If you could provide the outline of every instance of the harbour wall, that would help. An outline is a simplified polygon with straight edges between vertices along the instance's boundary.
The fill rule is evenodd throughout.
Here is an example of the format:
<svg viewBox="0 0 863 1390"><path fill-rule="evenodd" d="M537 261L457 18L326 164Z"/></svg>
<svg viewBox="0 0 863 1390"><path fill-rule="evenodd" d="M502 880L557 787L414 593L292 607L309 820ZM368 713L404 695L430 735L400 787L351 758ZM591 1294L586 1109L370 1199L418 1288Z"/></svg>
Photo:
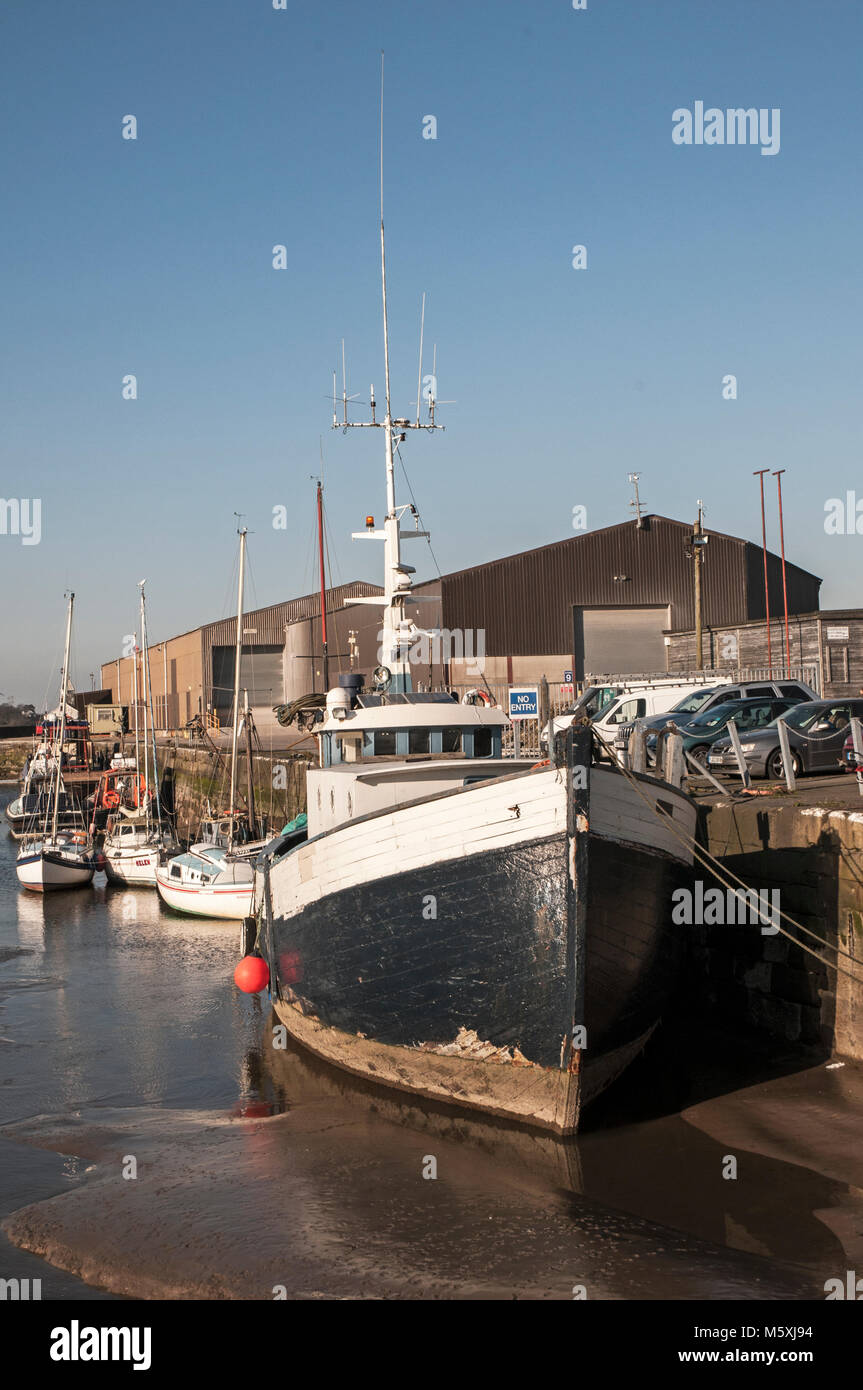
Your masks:
<svg viewBox="0 0 863 1390"><path fill-rule="evenodd" d="M762 934L761 925L691 925L687 995L698 1014L731 1026L746 1026L821 1053L863 1060L863 810L832 809L815 805L723 801L702 809L702 834L711 853L753 889L779 891L780 910L827 943L827 947L779 917L780 933ZM696 865L696 877L703 877L705 889L716 886L710 873ZM786 935L786 931L824 959L818 959ZM848 956L836 956L836 945Z"/></svg>
<svg viewBox="0 0 863 1390"><path fill-rule="evenodd" d="M219 758L208 749L165 746L158 749L158 765L168 806L174 816L180 838L186 840L193 837L201 817L206 815L208 802L214 814L226 810L229 799L229 775L226 756ZM271 829L276 833L299 812L306 810L305 774L310 764L309 756L274 752L253 755L253 781L257 813L269 815ZM238 753L237 777L238 805L244 805L247 791L247 754Z"/></svg>

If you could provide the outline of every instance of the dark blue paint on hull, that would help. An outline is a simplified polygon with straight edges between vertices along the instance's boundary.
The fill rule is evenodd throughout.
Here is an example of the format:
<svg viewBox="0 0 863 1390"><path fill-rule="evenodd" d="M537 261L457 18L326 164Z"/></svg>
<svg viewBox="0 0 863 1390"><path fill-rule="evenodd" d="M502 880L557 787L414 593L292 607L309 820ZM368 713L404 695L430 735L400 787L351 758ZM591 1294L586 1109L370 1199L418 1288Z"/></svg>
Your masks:
<svg viewBox="0 0 863 1390"><path fill-rule="evenodd" d="M384 1045L409 1046L451 1043L462 1027L501 1047L518 1048L528 1060L549 1068L560 1068L562 1043L569 1031L566 968L566 836L490 851L364 884L312 904L295 917L274 921L273 956L282 996L297 1001L324 1024ZM590 836L589 855L585 1003L587 1063L644 1035L657 1021L674 984L681 953L680 928L671 925L671 891L689 876L682 865L666 856Z"/></svg>

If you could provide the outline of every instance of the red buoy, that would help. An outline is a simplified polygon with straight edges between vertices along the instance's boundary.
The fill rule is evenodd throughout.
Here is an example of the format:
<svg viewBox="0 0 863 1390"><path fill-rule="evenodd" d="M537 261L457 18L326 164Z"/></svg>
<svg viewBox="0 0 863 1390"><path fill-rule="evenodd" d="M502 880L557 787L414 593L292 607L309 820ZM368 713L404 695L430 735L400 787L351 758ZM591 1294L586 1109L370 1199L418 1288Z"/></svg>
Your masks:
<svg viewBox="0 0 863 1390"><path fill-rule="evenodd" d="M240 960L235 969L234 976L234 982L240 990L249 994L260 992L269 984L269 969L267 963L262 957L255 955L247 955Z"/></svg>

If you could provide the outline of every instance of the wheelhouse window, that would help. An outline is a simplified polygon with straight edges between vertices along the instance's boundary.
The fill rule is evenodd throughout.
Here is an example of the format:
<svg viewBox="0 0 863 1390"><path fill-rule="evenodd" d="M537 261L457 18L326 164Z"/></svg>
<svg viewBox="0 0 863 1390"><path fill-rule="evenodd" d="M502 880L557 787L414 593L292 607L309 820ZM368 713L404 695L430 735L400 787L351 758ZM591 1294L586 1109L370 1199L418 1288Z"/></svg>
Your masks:
<svg viewBox="0 0 863 1390"><path fill-rule="evenodd" d="M444 728L441 732L441 751L444 753L453 753L462 751L462 733L461 729L455 728Z"/></svg>
<svg viewBox="0 0 863 1390"><path fill-rule="evenodd" d="M473 753L474 757L489 757L492 753L492 731L490 727L479 727L473 730Z"/></svg>
<svg viewBox="0 0 863 1390"><path fill-rule="evenodd" d="M395 756L396 752L396 734L394 730L376 730L374 737L374 756Z"/></svg>
<svg viewBox="0 0 863 1390"><path fill-rule="evenodd" d="M408 738L408 750L410 754L428 754L430 751L430 730L427 728L410 728Z"/></svg>

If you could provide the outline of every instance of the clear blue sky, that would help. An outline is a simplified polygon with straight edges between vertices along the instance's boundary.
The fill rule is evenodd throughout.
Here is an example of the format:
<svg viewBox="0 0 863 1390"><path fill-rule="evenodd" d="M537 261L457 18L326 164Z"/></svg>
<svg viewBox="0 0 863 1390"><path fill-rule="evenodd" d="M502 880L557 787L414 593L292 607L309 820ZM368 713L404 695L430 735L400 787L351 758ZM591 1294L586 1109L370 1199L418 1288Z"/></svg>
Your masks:
<svg viewBox="0 0 863 1390"><path fill-rule="evenodd" d="M42 498L44 534L38 547L1 535L0 689L38 703L56 674L66 584L78 592L76 671L81 687L135 625L136 581L147 576L153 640L223 615L235 556L235 511L246 513L256 604L271 603L312 589L313 482L322 434L335 579L379 578L380 548L349 541L367 511L384 512L380 435L331 433L330 377L346 337L350 391L383 390L378 276L377 139L379 49L386 48L386 200L395 407L406 413L416 390L419 299L427 291L426 347L436 342L445 434L409 439L405 461L444 572L571 535L572 506L585 504L591 530L627 517L628 471L638 469L648 510L688 520L703 497L708 527L761 540L756 467L785 468L787 556L824 577L823 606L860 604L860 537L824 534L824 501L863 485L860 462L861 302L860 4L855 0L654 0L591 0L581 13L567 0L331 0L273 10L272 0L8 1L0 18L2 361L2 496ZM781 108L781 150L673 144L672 111L700 100L707 106ZM774 480L770 479L769 543L779 549ZM573 244L588 245L588 270L571 269ZM121 399L124 374L138 376L138 401ZM288 531L272 529L272 507L289 506ZM724 374L737 374L739 399L722 400ZM289 269L271 268L275 243L288 246ZM138 140L120 138L125 114L137 116ZM437 116L438 139L422 139L422 117Z"/></svg>

